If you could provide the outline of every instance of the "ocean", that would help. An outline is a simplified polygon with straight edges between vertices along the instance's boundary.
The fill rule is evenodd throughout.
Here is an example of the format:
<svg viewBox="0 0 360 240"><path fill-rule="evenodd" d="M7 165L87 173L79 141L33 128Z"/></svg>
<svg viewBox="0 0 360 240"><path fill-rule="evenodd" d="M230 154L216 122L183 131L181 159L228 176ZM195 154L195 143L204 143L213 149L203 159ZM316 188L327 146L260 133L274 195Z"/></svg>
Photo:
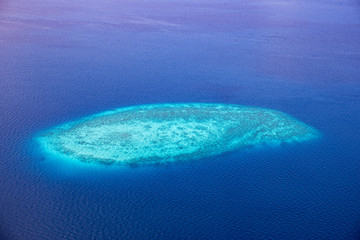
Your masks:
<svg viewBox="0 0 360 240"><path fill-rule="evenodd" d="M162 0L150 1L146 0L62 1L40 0L5 0L0 3L0 240L113 239L270 239L276 240L309 239L360 239L360 2L353 0L312 1L308 0L278 1ZM33 138L38 132L78 118L121 107L157 103L211 103L236 104L280 110L321 131L322 137L310 143L285 144L275 147L248 148L202 159L154 166L110 166L53 160L45 157L34 145Z"/></svg>

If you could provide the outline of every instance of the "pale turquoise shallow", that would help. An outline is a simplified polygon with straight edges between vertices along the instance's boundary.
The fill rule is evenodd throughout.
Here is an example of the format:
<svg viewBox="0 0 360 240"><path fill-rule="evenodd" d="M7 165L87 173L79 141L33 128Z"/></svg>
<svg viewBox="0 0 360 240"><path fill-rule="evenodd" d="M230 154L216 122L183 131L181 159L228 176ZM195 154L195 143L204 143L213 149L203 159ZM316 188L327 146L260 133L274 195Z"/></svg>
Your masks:
<svg viewBox="0 0 360 240"><path fill-rule="evenodd" d="M319 137L319 131L281 112L268 109L226 104L187 103L189 104L164 104L144 105L121 108L89 116L76 121L69 122L42 132L36 139L45 153L57 158L109 164L115 163L122 164L152 164L193 159L215 155L245 147L267 144L275 144L307 141Z"/></svg>

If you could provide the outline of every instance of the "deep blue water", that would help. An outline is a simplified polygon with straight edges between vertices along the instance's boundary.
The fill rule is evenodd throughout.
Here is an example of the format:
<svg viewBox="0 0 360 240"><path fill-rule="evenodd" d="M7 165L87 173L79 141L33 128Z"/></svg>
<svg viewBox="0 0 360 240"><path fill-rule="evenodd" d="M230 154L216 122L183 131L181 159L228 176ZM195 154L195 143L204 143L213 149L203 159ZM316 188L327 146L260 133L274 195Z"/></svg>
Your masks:
<svg viewBox="0 0 360 240"><path fill-rule="evenodd" d="M52 239L292 239L359 239L360 230L360 3L354 0L312 1L301 0L287 1L234 1L207 0L195 1L162 0L158 1L86 1L15 0L0 2L0 239L22 239L27 240ZM248 149L200 160L154 167L128 167L87 165L45 159L32 144L32 137L39 131L58 124L95 113L124 106L167 102L199 102L232 103L280 110L320 130L324 136L317 142L283 146L276 148Z"/></svg>

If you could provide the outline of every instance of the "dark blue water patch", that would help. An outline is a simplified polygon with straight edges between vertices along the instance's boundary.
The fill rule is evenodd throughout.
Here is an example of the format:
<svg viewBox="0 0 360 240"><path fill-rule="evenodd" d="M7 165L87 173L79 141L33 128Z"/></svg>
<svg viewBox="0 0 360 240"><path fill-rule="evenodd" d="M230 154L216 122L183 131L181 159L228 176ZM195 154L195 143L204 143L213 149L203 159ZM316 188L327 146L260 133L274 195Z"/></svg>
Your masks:
<svg viewBox="0 0 360 240"><path fill-rule="evenodd" d="M103 169L99 171L88 171L68 177L62 172L55 176L53 184L61 180L67 191L74 191L75 197L84 198L83 194L100 208L92 211L105 211L108 215L113 217L112 221L125 221L133 227L132 219L125 219L128 211L116 204L122 203L131 208L131 215L134 211L143 216L137 221L144 221L141 225L149 226L161 223L157 228L162 232L132 233L128 236L126 230L107 228L110 233L119 234L124 237L144 237L149 234L153 237L161 237L176 236L196 238L204 235L208 238L215 239L226 237L233 238L237 236L265 238L270 236L274 238L284 239L290 236L298 236L319 235L324 227L344 217L342 213L337 213L337 206L345 204L337 201L337 194L342 194L343 199L355 193L341 190L341 185L328 189L328 184L336 184L333 178L335 170L329 164L328 169L324 169L323 155L327 156L328 145L324 143L305 146L291 146L267 150L251 149L247 151L230 153L216 158L210 158L192 162L171 164L166 166L129 169L125 172L121 168L116 171ZM300 229L289 228L285 232L283 228L288 225L300 225ZM113 206L109 209L100 209L108 203ZM187 230L182 233L178 226ZM279 229L278 235L271 230ZM356 218L355 214L345 218ZM323 237L331 237L333 232ZM114 216L117 212L122 216ZM86 213L91 216L96 213ZM177 222L177 228L172 227ZM52 171L44 171L48 174Z"/></svg>
<svg viewBox="0 0 360 240"><path fill-rule="evenodd" d="M33 212L32 217L38 227L36 231L28 224L21 230L35 239L44 234L55 237L43 224L51 219L61 231L61 238L90 238L94 236L100 237L143 238L167 238L171 237L188 238L196 238L205 237L209 239L247 237L258 239L270 238L285 239L290 237L311 236L327 239L341 238L342 232L353 232L354 225L348 226L343 220L357 222L358 196L359 192L357 187L359 166L356 162L357 150L337 140L326 134L322 140L308 144L287 145L275 148L251 149L229 153L221 156L197 161L145 168L115 168L68 165L60 161L42 160L37 156L22 150L23 142L13 145L14 152L7 151L8 158L14 159L13 167L20 168L17 172L18 179L25 177L29 180L17 191L12 193L5 191L8 196L16 196L26 202L4 212L17 212L16 218L25 218L18 211ZM22 139L31 139L31 134L21 133L7 140L13 143ZM8 175L14 173L11 167ZM10 186L18 186L14 181ZM29 210L28 206L37 206ZM139 227L146 230L138 231ZM39 210L42 214L36 215Z"/></svg>
<svg viewBox="0 0 360 240"><path fill-rule="evenodd" d="M44 0L8 2L0 4L0 159L0 237L11 240L66 239L334 239L358 239L360 223L359 103L359 3L350 0L330 1L291 1L228 2L206 1L194 3L177 1L150 3L109 1L101 4L90 1L86 6L68 2L52 2ZM95 168L66 165L60 161L42 160L38 152L26 143L34 134L43 129L84 116L118 107L161 102L216 102L249 105L280 110L320 130L324 139L315 143L231 152L220 156L197 161L145 168ZM182 25L177 27L166 23Z"/></svg>

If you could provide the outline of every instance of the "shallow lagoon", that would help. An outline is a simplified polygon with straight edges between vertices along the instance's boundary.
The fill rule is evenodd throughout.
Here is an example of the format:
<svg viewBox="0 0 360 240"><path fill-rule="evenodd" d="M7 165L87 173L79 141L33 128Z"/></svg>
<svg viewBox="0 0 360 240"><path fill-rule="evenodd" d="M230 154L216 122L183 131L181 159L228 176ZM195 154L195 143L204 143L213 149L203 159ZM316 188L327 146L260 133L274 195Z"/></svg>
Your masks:
<svg viewBox="0 0 360 240"><path fill-rule="evenodd" d="M74 122L69 122L46 131L35 138L42 149L52 158L66 158L86 162L94 162L106 164L160 164L182 160L188 160L220 154L238 149L261 145L262 144L275 145L313 140L320 136L318 131L298 121L283 113L267 109L225 104L186 103L188 104L160 104L136 106L121 108L89 116Z"/></svg>
<svg viewBox="0 0 360 240"><path fill-rule="evenodd" d="M359 3L350 0L330 1L161 1L101 1L87 1L86 5L72 1L19 0L0 2L0 188L0 238L13 240L66 239L232 239L358 239L360 220L359 130L360 94ZM135 167L93 164L49 158L31 145L34 134L68 122L111 109L144 104L165 103L193 102L210 102L253 106L281 111L319 130L323 135L322 139L313 143L285 144L279 147L246 149L189 161L156 166Z"/></svg>

